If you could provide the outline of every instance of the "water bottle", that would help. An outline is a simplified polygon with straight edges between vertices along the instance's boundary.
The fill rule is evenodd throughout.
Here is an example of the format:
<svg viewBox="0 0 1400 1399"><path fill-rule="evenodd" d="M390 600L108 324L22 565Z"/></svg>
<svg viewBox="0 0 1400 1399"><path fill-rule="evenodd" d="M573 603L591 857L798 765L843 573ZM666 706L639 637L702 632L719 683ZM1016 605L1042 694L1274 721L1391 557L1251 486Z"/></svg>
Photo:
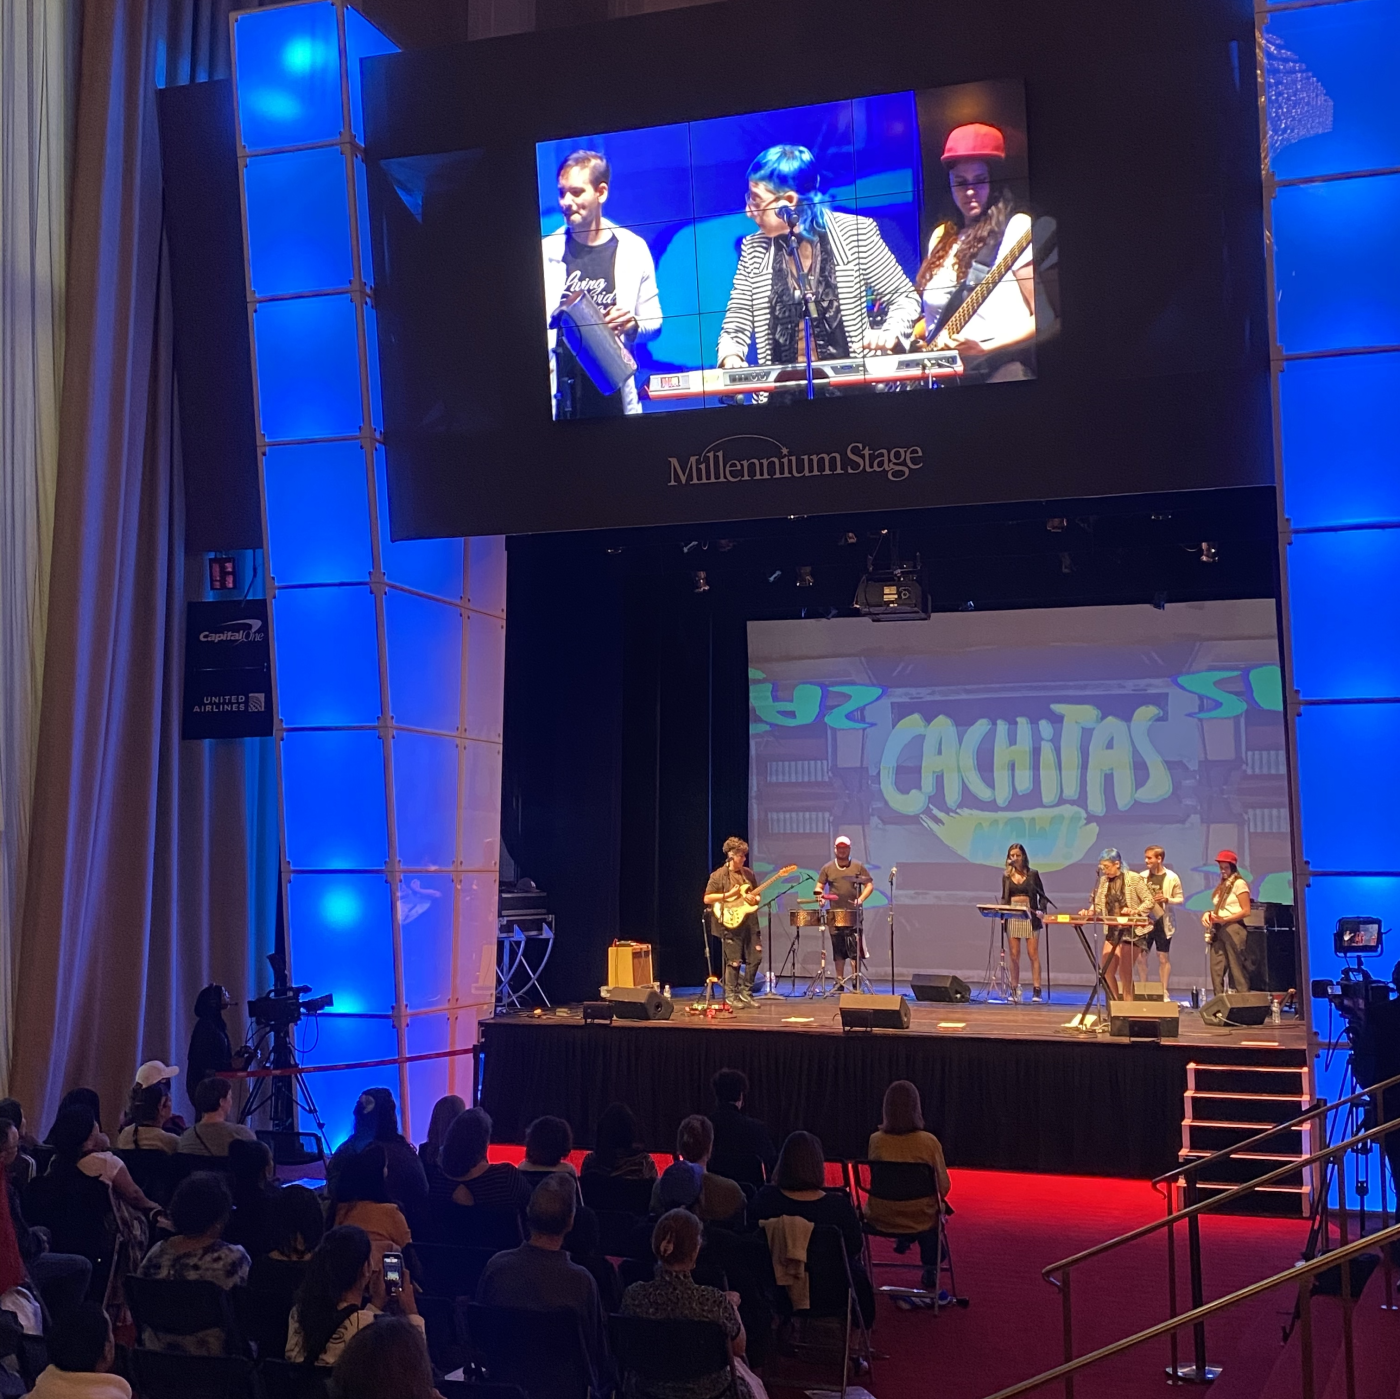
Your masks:
<svg viewBox="0 0 1400 1399"><path fill-rule="evenodd" d="M663 988L663 998L669 1002L672 998L672 992L670 984L666 984Z"/></svg>
<svg viewBox="0 0 1400 1399"><path fill-rule="evenodd" d="M1275 995L1271 999L1271 1020L1274 1025L1281 1025L1281 1018L1282 996Z"/></svg>

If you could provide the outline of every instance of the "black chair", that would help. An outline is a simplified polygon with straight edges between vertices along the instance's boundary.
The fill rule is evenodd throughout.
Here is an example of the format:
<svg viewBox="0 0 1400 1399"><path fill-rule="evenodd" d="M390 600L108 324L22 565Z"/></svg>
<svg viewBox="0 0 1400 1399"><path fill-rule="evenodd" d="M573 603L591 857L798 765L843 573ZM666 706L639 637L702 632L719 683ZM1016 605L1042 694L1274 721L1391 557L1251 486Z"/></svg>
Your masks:
<svg viewBox="0 0 1400 1399"><path fill-rule="evenodd" d="M258 1129L256 1133L257 1140L268 1146L272 1152L274 1165L306 1165L322 1161L326 1158L321 1137L316 1133L292 1131L279 1131Z"/></svg>
<svg viewBox="0 0 1400 1399"><path fill-rule="evenodd" d="M242 1356L197 1356L150 1350L139 1347L130 1352L136 1391L145 1399L263 1399L263 1393L253 1361Z"/></svg>
<svg viewBox="0 0 1400 1399"><path fill-rule="evenodd" d="M873 1279L875 1267L908 1267L908 1262L874 1260L869 1244L871 1237L899 1239L909 1235L879 1229L869 1221L867 1205L870 1199L879 1199L893 1203L932 1200L937 1223L939 1272L947 1275L947 1299L940 1301L944 1288L882 1286L878 1290L893 1297L930 1298L934 1314L951 1303L966 1309L969 1300L958 1295L947 1236L945 1215L934 1168L927 1162L893 1162L858 1159L848 1163L851 1193L865 1238L864 1255L867 1271Z"/></svg>
<svg viewBox="0 0 1400 1399"><path fill-rule="evenodd" d="M646 1260L625 1258L620 1262L618 1270L624 1289L634 1283L651 1281L655 1275L655 1262ZM721 1291L730 1291L727 1276L723 1269L697 1264L692 1273L692 1279L697 1285L712 1287Z"/></svg>
<svg viewBox="0 0 1400 1399"><path fill-rule="evenodd" d="M253 1258L248 1275L248 1287L259 1292L271 1293L285 1298L290 1305L305 1276L309 1261L293 1261L273 1258L265 1255Z"/></svg>
<svg viewBox="0 0 1400 1399"><path fill-rule="evenodd" d="M123 1288L137 1329L138 1345L159 1351L161 1337L184 1337L207 1332L222 1332L224 1356L248 1356L249 1349L229 1292L210 1281L192 1281L144 1278L132 1274L123 1281Z"/></svg>
<svg viewBox="0 0 1400 1399"><path fill-rule="evenodd" d="M869 1374L872 1353L869 1338L856 1298L852 1271L841 1232L833 1226L814 1227L807 1247L808 1307L794 1312L781 1324L789 1352L808 1362L840 1359L840 1382L843 1395L850 1374L853 1348L864 1371Z"/></svg>
<svg viewBox="0 0 1400 1399"><path fill-rule="evenodd" d="M430 1358L436 1371L445 1375L465 1366L467 1354L457 1314L456 1303L454 1298L424 1294L417 1298L417 1306L424 1323L426 1342Z"/></svg>
<svg viewBox="0 0 1400 1399"><path fill-rule="evenodd" d="M590 1364L577 1313L569 1310L538 1310L478 1305L461 1298L456 1306L461 1328L491 1383L518 1385L530 1399L592 1399L594 1392Z"/></svg>
<svg viewBox="0 0 1400 1399"><path fill-rule="evenodd" d="M579 1177L583 1202L591 1208L601 1213L607 1211L646 1217L650 1212L654 1180L615 1177L595 1172L590 1172Z"/></svg>
<svg viewBox="0 0 1400 1399"><path fill-rule="evenodd" d="M240 1287L232 1290L231 1295L235 1315L242 1334L251 1345L257 1357L279 1359L285 1355L292 1299L274 1291Z"/></svg>
<svg viewBox="0 0 1400 1399"><path fill-rule="evenodd" d="M282 1359L264 1359L258 1363L258 1373L267 1399L331 1399L330 1367L288 1362Z"/></svg>
<svg viewBox="0 0 1400 1399"><path fill-rule="evenodd" d="M49 1230L51 1252L83 1255L92 1263L92 1278L87 1297L99 1301L105 1296L116 1252L117 1229L109 1188L103 1181L87 1176L72 1166L60 1166L53 1173L36 1176L25 1189L22 1202L24 1216L30 1224L43 1226Z"/></svg>
<svg viewBox="0 0 1400 1399"><path fill-rule="evenodd" d="M740 1391L727 1336L718 1322L674 1319L661 1320L613 1314L608 1320L613 1353L625 1375L633 1381L628 1390L640 1399L647 1399L666 1385L689 1382L727 1371L728 1384L716 1393L715 1399L739 1399Z"/></svg>
<svg viewBox="0 0 1400 1399"><path fill-rule="evenodd" d="M425 1237L436 1243L469 1248L485 1248L495 1251L515 1248L525 1241L519 1211L511 1207L479 1205L465 1206L449 1201L440 1203L429 1211L429 1230Z"/></svg>
<svg viewBox="0 0 1400 1399"><path fill-rule="evenodd" d="M612 1257L627 1257L650 1256L650 1234L652 1226L646 1216L623 1211L595 1210L599 1233L599 1248L603 1254Z"/></svg>
<svg viewBox="0 0 1400 1399"><path fill-rule="evenodd" d="M731 1156L726 1158L714 1157L707 1163L707 1170L711 1173L724 1176L737 1182L746 1189L746 1194L751 1195L766 1182L766 1174L762 1159L756 1154Z"/></svg>
<svg viewBox="0 0 1400 1399"><path fill-rule="evenodd" d="M422 1283L424 1290L431 1295L452 1299L461 1296L474 1297L481 1274L486 1264L497 1251L490 1248L472 1248L438 1244L415 1243L414 1247L421 1265L421 1274L416 1280Z"/></svg>
<svg viewBox="0 0 1400 1399"><path fill-rule="evenodd" d="M150 1199L161 1205L168 1204L178 1181L183 1178L183 1167L176 1154L163 1152L157 1149L122 1149L114 1153L126 1166L133 1180Z"/></svg>

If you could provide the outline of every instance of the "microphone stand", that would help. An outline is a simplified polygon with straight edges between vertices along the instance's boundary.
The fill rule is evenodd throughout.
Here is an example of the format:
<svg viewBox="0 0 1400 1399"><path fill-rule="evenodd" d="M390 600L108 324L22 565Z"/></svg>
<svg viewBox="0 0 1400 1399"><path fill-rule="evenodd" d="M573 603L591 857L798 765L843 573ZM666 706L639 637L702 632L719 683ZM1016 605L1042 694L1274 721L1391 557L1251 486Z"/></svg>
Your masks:
<svg viewBox="0 0 1400 1399"><path fill-rule="evenodd" d="M895 987L895 887L897 872L897 866L892 866L889 875L888 922L890 948L890 970L891 974L890 991L892 995L896 994Z"/></svg>
<svg viewBox="0 0 1400 1399"><path fill-rule="evenodd" d="M795 216L784 206L780 206L785 211L781 214L789 227L784 239L787 254L792 262L802 300L806 379L806 393L809 400L814 399L814 383L812 362L813 344L813 324L816 312L814 295L806 272L802 264L795 228Z"/></svg>

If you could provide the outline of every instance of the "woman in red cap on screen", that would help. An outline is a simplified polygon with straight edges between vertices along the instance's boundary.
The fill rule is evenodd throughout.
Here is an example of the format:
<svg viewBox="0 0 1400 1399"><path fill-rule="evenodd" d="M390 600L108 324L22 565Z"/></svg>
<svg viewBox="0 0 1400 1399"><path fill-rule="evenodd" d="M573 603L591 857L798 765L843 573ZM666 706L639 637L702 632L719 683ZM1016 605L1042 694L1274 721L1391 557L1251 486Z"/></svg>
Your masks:
<svg viewBox="0 0 1400 1399"><path fill-rule="evenodd" d="M1221 849L1216 857L1220 875L1219 881L1212 893L1211 908L1201 915L1208 947L1213 990L1216 995L1224 994L1227 970L1233 991L1243 992L1255 989L1253 957L1249 954L1245 919L1252 906L1249 885L1238 870L1238 857L1233 850Z"/></svg>
<svg viewBox="0 0 1400 1399"><path fill-rule="evenodd" d="M1030 216L1015 211L1012 195L1000 176L1006 159L1003 132L993 126L975 122L955 128L947 138L942 158L958 217L937 225L930 238L928 253L915 278L915 289L922 295L926 341L937 348L957 349L963 360L965 376L996 382L1034 377L1032 350L1035 331L1035 289ZM971 292L1018 245L1021 249L975 314L958 331L945 327Z"/></svg>

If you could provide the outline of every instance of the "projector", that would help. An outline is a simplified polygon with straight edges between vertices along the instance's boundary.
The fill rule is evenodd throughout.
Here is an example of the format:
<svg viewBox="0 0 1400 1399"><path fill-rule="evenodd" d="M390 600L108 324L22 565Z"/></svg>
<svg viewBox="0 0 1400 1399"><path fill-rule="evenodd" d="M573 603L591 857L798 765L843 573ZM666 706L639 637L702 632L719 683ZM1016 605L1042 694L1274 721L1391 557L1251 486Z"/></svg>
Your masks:
<svg viewBox="0 0 1400 1399"><path fill-rule="evenodd" d="M866 574L858 584L854 605L862 615L877 621L916 620L927 620L929 616L924 587L916 571L907 568L892 571Z"/></svg>

